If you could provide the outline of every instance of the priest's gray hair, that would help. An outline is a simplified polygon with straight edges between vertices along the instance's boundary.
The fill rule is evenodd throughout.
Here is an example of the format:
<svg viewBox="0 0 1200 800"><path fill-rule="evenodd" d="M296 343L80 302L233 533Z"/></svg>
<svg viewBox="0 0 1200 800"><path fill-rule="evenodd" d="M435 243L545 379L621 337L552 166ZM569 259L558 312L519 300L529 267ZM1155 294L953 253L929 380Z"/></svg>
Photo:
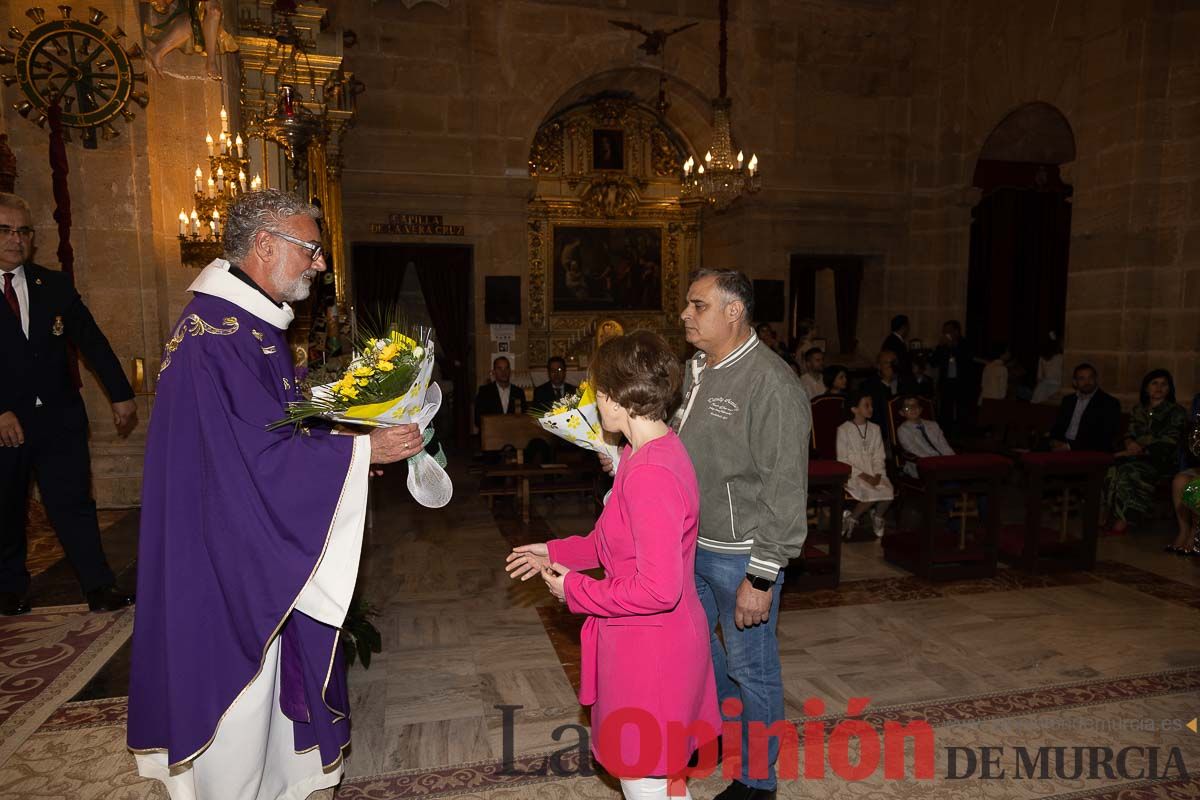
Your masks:
<svg viewBox="0 0 1200 800"><path fill-rule="evenodd" d="M753 286L749 278L743 273L737 270L727 269L702 269L693 271L688 282L693 283L703 278L710 277L715 278L716 285L724 297L726 306L729 302L738 301L742 303L744 308L742 323L748 325L754 318L754 293Z"/></svg>
<svg viewBox="0 0 1200 800"><path fill-rule="evenodd" d="M289 193L276 189L265 189L244 194L235 201L230 210L223 234L223 247L225 258L235 265L242 265L252 249L257 233L263 230L274 230L287 218L299 215L305 215L318 220L321 215L320 209Z"/></svg>

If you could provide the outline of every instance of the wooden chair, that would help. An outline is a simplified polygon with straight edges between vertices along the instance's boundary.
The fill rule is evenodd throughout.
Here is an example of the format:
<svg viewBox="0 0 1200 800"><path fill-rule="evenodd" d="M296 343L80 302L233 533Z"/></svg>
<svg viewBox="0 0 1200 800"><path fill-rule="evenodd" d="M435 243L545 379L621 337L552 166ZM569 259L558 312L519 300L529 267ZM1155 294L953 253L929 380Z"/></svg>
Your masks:
<svg viewBox="0 0 1200 800"><path fill-rule="evenodd" d="M1094 568L1099 528L1100 499L1104 473L1114 460L1110 454L1093 452L1024 453L1019 461L1023 473L1026 511L1024 525L1005 526L1001 529L999 558L1006 563L1032 573L1060 570L1089 570ZM1048 527L1045 498L1049 493L1062 498L1053 510L1058 527ZM1072 493L1078 494L1079 527L1077 534L1069 529Z"/></svg>
<svg viewBox="0 0 1200 800"><path fill-rule="evenodd" d="M848 420L845 398L834 395L825 395L814 399L811 404L812 423L812 448L820 460L837 461L837 428Z"/></svg>
<svg viewBox="0 0 1200 800"><path fill-rule="evenodd" d="M585 480L579 477L580 470L561 463L525 464L524 451L530 442L536 440L554 442L556 437L542 429L532 417L522 414L484 415L480 420L481 449L486 452L505 452L510 454L504 463L484 467L480 495L486 498L490 509L496 496L513 496L520 507L522 520L527 523L530 518L530 500L532 494L555 494L593 491L594 478L590 476ZM552 476L559 476L567 480L546 480Z"/></svg>
<svg viewBox="0 0 1200 800"><path fill-rule="evenodd" d="M845 487L851 471L849 466L835 460L812 459L808 466L808 501L810 513L809 530L802 555L790 562L787 568L788 576L784 584L784 591L802 591L837 588L840 582L840 566L842 550L841 527ZM820 523L825 515L825 525Z"/></svg>
<svg viewBox="0 0 1200 800"><path fill-rule="evenodd" d="M919 459L917 463L923 487L919 523L913 528L902 528L883 537L884 559L928 580L948 580L989 577L995 574L998 555L1000 483L1012 467L1007 458L992 454L970 454ZM964 515L942 520L945 498L961 499L964 494L970 499L987 497L988 503L975 503L983 512L973 530L969 530L969 517ZM956 520L958 531L953 529Z"/></svg>

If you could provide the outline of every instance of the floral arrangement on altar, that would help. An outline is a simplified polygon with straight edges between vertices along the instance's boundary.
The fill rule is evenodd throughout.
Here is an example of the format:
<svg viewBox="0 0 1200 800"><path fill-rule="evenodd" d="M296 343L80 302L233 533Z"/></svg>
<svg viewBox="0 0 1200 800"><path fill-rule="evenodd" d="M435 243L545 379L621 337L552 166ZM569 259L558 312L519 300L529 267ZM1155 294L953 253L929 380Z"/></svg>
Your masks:
<svg viewBox="0 0 1200 800"><path fill-rule="evenodd" d="M613 460L614 469L620 458L617 447L606 442L601 427L594 388L589 381L583 380L576 392L563 398L548 408L532 409L530 413L543 429L579 447L606 455Z"/></svg>

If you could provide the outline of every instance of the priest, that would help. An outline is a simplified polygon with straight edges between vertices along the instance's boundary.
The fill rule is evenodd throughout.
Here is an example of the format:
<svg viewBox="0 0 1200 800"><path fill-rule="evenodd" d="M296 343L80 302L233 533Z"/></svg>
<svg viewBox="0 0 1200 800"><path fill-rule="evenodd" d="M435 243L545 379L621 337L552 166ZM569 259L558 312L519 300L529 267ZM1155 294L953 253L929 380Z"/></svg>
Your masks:
<svg viewBox="0 0 1200 800"><path fill-rule="evenodd" d="M403 460L422 450L422 433L413 425L374 430L368 435L341 435L320 428L267 430L298 397L291 352L284 335L295 314L288 304L306 298L314 276L325 270L315 208L280 191L246 193L231 209L223 240L226 257L207 266L189 288L193 295L165 345L146 451L138 567L139 606L133 638L127 739L141 775L164 782L173 800L298 800L340 781L343 751L349 742L348 699L338 631L346 615L358 569L370 466Z"/></svg>

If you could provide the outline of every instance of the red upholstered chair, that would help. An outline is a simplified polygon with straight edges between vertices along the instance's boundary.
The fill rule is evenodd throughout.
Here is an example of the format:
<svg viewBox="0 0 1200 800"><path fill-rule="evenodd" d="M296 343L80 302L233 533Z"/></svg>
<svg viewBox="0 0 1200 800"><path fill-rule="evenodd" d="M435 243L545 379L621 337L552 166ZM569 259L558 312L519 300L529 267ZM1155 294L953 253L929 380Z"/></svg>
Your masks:
<svg viewBox="0 0 1200 800"><path fill-rule="evenodd" d="M883 537L884 559L925 579L936 580L989 577L995 575L998 553L1000 483L1012 468L1009 459L993 454L969 454L920 459L917 463L922 485L919 520L916 527L902 528ZM974 525L969 525L973 517L951 513L949 520L943 516L944 498L973 499L981 510ZM987 498L987 503L978 503L980 498Z"/></svg>
<svg viewBox="0 0 1200 800"><path fill-rule="evenodd" d="M794 590L799 591L835 588L840 584L841 527L845 485L852 471L849 466L835 460L812 459L808 466L808 498L810 525L802 556L788 563L788 576L784 584L784 591Z"/></svg>
<svg viewBox="0 0 1200 800"><path fill-rule="evenodd" d="M1032 573L1056 570L1089 570L1094 568L1099 525L1101 489L1105 472L1114 460L1110 454L1094 452L1039 452L1021 454L1019 461L1023 473L1026 511L1024 525L1003 526L1000 535L1000 560ZM1073 491L1080 495L1078 529L1073 531L1069 523L1070 496ZM1052 526L1048 524L1045 501L1047 494L1060 496Z"/></svg>
<svg viewBox="0 0 1200 800"><path fill-rule="evenodd" d="M845 398L834 395L822 395L812 401L811 408L813 421L812 430L812 447L820 460L837 461L837 430L848 418Z"/></svg>

